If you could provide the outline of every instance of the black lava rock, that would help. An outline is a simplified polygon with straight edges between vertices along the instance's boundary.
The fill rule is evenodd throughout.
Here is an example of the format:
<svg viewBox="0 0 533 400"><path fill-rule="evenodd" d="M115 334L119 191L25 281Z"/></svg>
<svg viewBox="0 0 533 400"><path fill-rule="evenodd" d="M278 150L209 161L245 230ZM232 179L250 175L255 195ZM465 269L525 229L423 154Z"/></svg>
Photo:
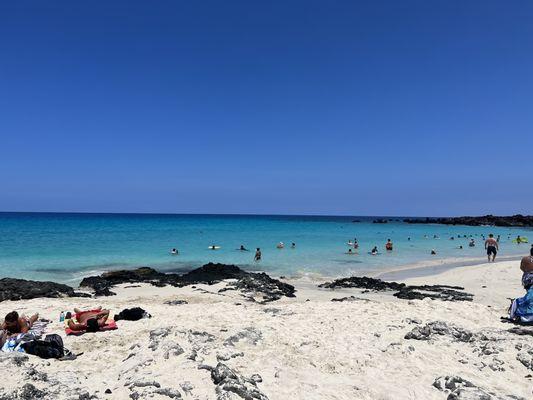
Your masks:
<svg viewBox="0 0 533 400"><path fill-rule="evenodd" d="M85 294L78 293L70 286L53 282L46 282L9 278L0 279L0 301L13 300L30 299L44 297L48 298L71 297L81 297Z"/></svg>
<svg viewBox="0 0 533 400"><path fill-rule="evenodd" d="M450 217L448 218L410 218L404 219L404 222L412 224L435 224L456 225L479 226L491 226L514 227L533 227L533 216L526 216L519 214L511 216L497 216L489 215L473 217L475 216Z"/></svg>
<svg viewBox="0 0 533 400"><path fill-rule="evenodd" d="M133 270L123 270L107 272L99 276L88 277L83 279L79 286L92 288L96 294L108 295L109 289L115 285L125 283L139 283L144 282L160 287L168 285L179 287L198 284L214 284L223 280L232 279L237 281L231 283L231 288L262 293L264 302L278 300L283 296L294 297L295 290L293 286L273 278L264 273L253 273L247 272L234 265L218 264L210 263L182 275L174 273L163 273L147 267L140 268Z"/></svg>
<svg viewBox="0 0 533 400"><path fill-rule="evenodd" d="M393 296L403 299L410 299L408 300L429 298L434 299L438 299L446 301L472 301L474 295L464 292L464 288L456 286L434 285L409 286L402 283L384 281L379 279L366 277L349 277L335 280L331 282L327 282L319 285L319 287L332 289L341 288L359 288L369 290L379 291L392 290L396 291Z"/></svg>

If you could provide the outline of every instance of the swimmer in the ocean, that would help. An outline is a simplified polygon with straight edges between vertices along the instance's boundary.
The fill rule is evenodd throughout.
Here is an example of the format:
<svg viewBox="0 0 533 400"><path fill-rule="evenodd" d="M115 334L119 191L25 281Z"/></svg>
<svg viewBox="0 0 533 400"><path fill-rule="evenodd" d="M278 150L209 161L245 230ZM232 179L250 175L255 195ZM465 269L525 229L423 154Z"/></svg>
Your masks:
<svg viewBox="0 0 533 400"><path fill-rule="evenodd" d="M431 251L431 255L436 255L437 254L435 250L433 248Z"/></svg>
<svg viewBox="0 0 533 400"><path fill-rule="evenodd" d="M242 251L250 251L243 246L245 245L240 245L240 246L239 250Z"/></svg>
<svg viewBox="0 0 533 400"><path fill-rule="evenodd" d="M261 248L257 248L255 253L254 260L255 262L259 262L261 260L262 256L260 249Z"/></svg>
<svg viewBox="0 0 533 400"><path fill-rule="evenodd" d="M378 250L377 246L373 246L375 247L371 250L371 254L373 255L377 255L378 254Z"/></svg>
<svg viewBox="0 0 533 400"><path fill-rule="evenodd" d="M178 250L175 248L174 247L171 251L172 256L173 255L177 255L178 254Z"/></svg>

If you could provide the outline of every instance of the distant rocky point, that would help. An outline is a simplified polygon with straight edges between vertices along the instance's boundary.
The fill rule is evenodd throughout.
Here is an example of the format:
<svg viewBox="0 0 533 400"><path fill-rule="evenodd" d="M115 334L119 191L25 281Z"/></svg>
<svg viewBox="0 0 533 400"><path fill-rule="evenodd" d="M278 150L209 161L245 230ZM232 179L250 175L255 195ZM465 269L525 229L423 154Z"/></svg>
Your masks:
<svg viewBox="0 0 533 400"><path fill-rule="evenodd" d="M434 218L410 218L404 219L404 222L412 224L435 224L456 225L479 226L489 226L512 227L533 227L533 215L526 216L519 214L511 216L496 216L492 215L478 216L466 216L456 217Z"/></svg>

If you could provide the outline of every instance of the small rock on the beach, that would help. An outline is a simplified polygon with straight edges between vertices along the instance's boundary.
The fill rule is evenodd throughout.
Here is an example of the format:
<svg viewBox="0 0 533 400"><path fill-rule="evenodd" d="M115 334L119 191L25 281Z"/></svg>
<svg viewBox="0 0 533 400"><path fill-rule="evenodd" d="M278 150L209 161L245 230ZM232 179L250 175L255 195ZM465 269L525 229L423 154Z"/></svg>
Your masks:
<svg viewBox="0 0 533 400"><path fill-rule="evenodd" d="M444 336L448 336L457 341L466 342L470 342L473 338L474 334L469 331L451 324L441 321L432 321L423 326L417 326L405 335L404 339L425 340L430 340L434 335Z"/></svg>

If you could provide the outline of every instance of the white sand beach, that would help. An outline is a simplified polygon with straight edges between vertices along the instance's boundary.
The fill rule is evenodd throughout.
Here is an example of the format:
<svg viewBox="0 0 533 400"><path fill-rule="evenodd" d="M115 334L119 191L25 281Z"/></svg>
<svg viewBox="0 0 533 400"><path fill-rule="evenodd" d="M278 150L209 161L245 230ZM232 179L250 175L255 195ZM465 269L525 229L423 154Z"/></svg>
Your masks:
<svg viewBox="0 0 533 400"><path fill-rule="evenodd" d="M517 261L507 261L452 269L437 275L408 279L408 284L443 284L464 286L465 291L474 294L473 302L430 300L404 300L393 297L392 292L366 293L359 289L318 289L314 282L292 281L298 290L296 298L287 298L264 305L250 301L238 291L217 292L226 283L179 288L171 287L157 288L145 284L116 288L117 296L91 298L38 299L0 303L0 316L14 310L28 314L39 312L42 317L53 320L49 333L62 333L66 348L83 355L72 361L43 360L33 356L19 360L3 354L0 359L4 374L0 388L0 398L27 398L20 388L29 383L39 390L42 398L59 399L142 399L146 398L221 399L420 399L473 398L502 399L533 398L533 337L509 332L513 325L501 322L511 299L523 295ZM65 337L62 324L58 320L60 311L75 308L94 308L98 304L117 313L124 308L140 306L153 316L136 322L118 321L119 330ZM472 339L462 341L448 333L430 335L429 340L406 339L405 334L434 321L444 321L451 332L472 333ZM433 385L438 377L456 376L473 383L457 390L440 390ZM217 379L217 371L210 372L219 362L234 370L232 381ZM184 299L188 304L169 305L164 302ZM354 295L350 301L334 302L330 300ZM219 364L218 373L225 368Z"/></svg>

